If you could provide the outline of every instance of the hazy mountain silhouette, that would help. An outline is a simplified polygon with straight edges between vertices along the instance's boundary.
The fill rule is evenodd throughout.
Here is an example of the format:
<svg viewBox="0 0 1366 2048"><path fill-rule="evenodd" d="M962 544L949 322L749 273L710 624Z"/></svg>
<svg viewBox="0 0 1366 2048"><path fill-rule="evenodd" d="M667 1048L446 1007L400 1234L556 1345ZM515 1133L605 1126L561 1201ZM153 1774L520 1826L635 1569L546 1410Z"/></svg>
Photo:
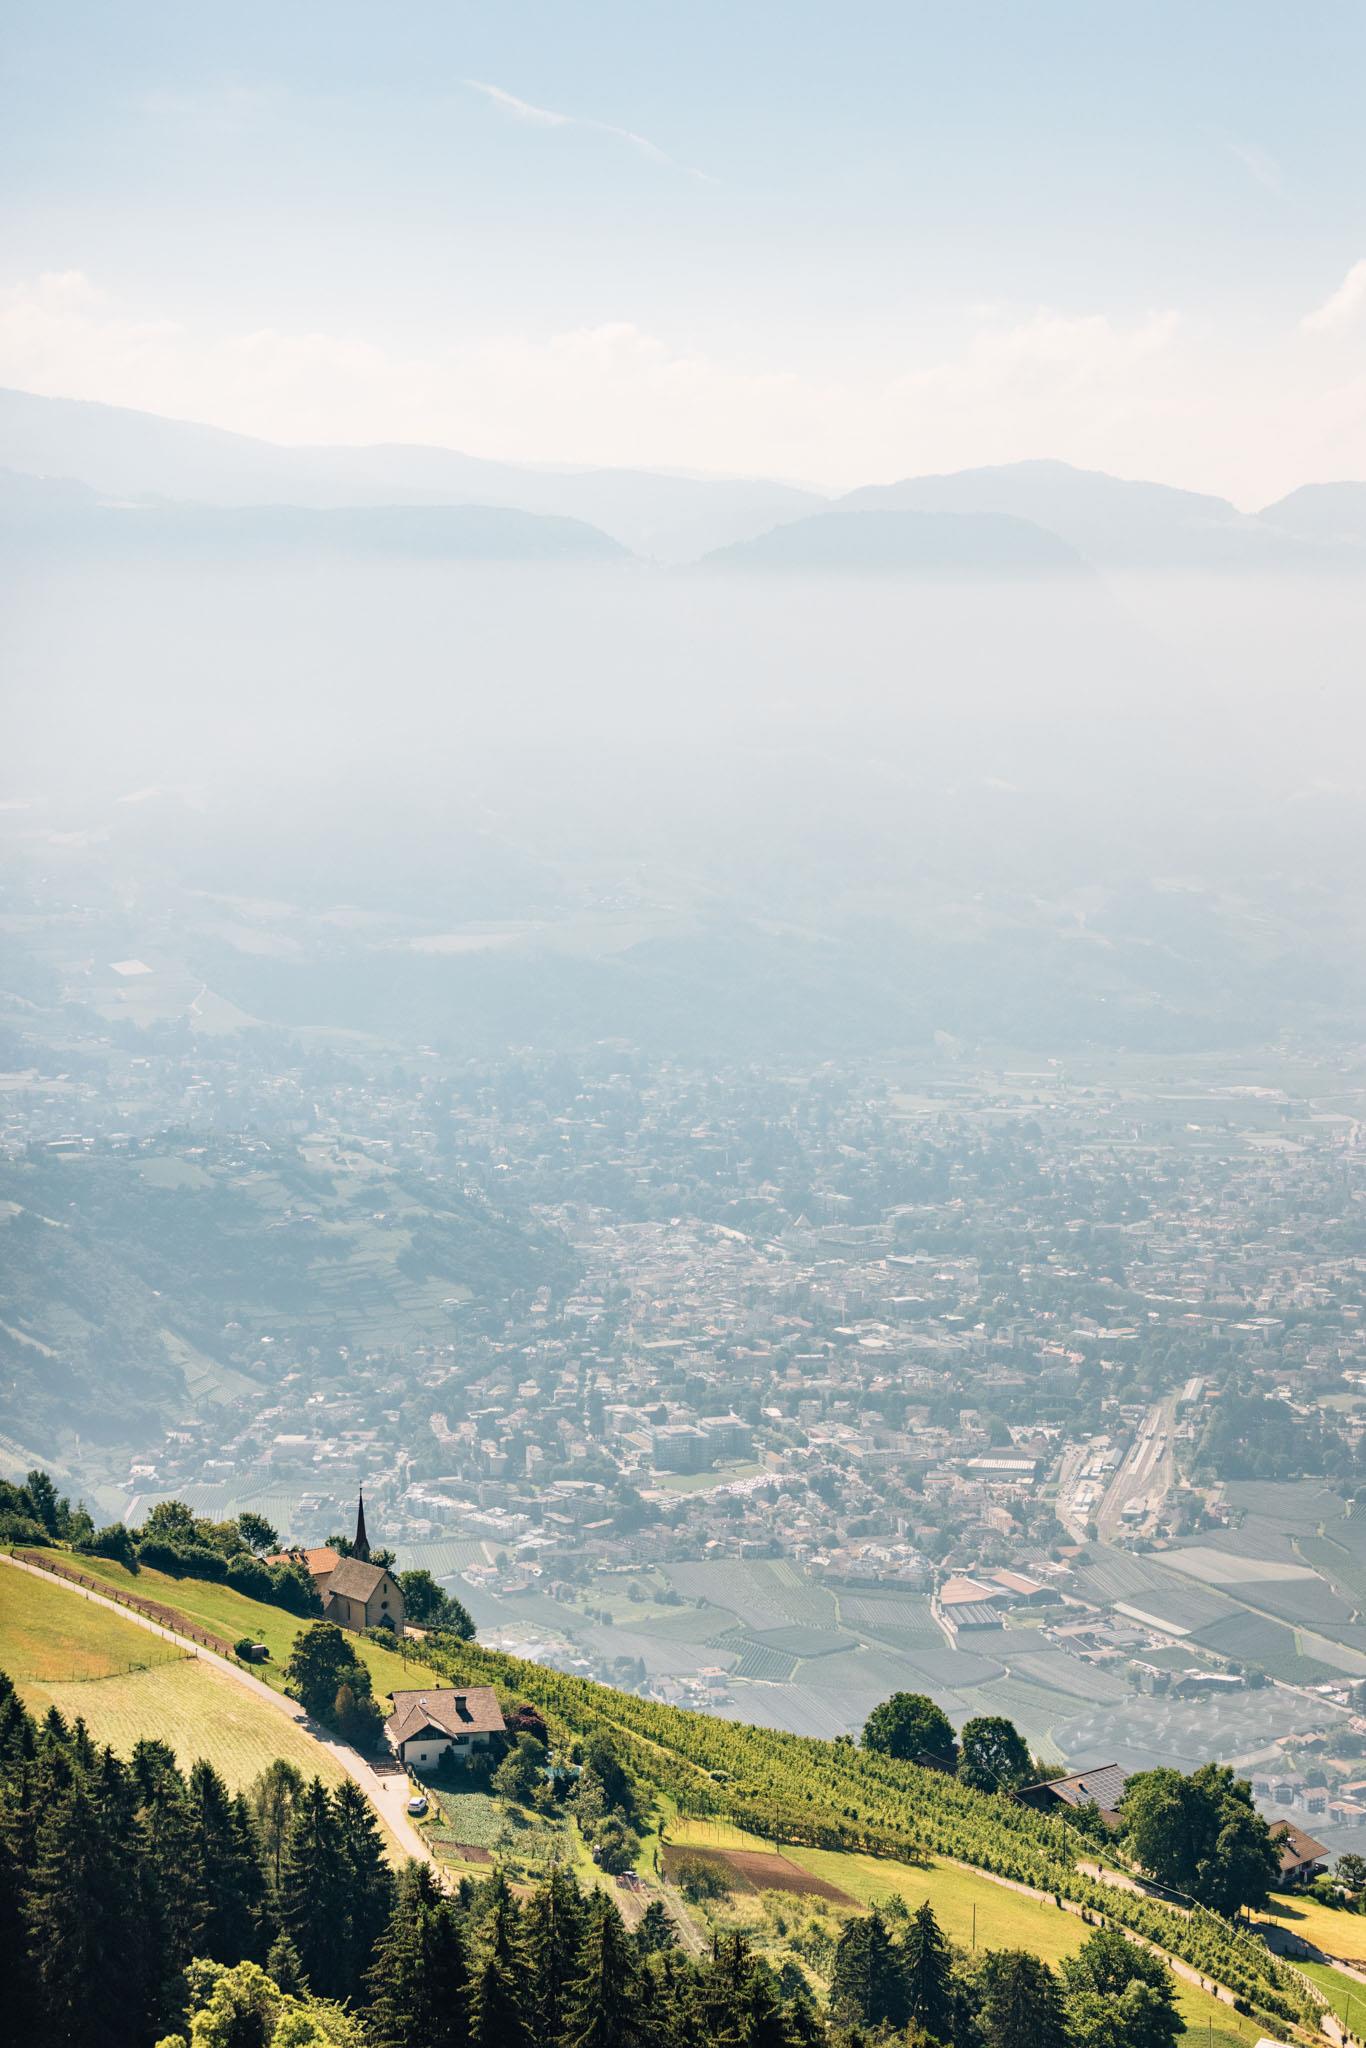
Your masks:
<svg viewBox="0 0 1366 2048"><path fill-rule="evenodd" d="M1366 482L1339 481L1302 485L1261 512L1261 520L1305 539L1326 543L1366 544Z"/></svg>
<svg viewBox="0 0 1366 2048"><path fill-rule="evenodd" d="M825 501L817 494L775 482L688 477L627 470L558 471L487 461L444 448L419 446L291 447L136 410L0 390L0 466L52 478L77 478L104 495L121 499L163 499L221 506L486 505L581 520L600 528L628 549L666 561L690 559L815 508Z"/></svg>
<svg viewBox="0 0 1366 2048"><path fill-rule="evenodd" d="M1086 574L1086 566L1077 551L1058 536L1029 521L999 514L895 509L863 509L825 513L778 527L755 539L713 552L702 566L731 569L893 573Z"/></svg>
<svg viewBox="0 0 1366 2048"><path fill-rule="evenodd" d="M1165 567L1198 569L1310 564L1317 556L1295 536L1243 515L1227 500L1165 485L1121 479L1050 460L1033 461L906 479L893 485L864 487L837 500L832 510L840 514L883 510L1002 515L1032 522L1067 541L1088 561L1100 566Z"/></svg>

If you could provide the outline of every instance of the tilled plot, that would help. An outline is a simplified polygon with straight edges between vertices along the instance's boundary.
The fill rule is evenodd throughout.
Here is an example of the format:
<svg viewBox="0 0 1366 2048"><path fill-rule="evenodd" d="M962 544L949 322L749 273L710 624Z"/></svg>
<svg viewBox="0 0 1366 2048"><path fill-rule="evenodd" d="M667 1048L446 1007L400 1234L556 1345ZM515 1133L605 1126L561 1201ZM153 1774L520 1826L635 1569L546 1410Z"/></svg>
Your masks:
<svg viewBox="0 0 1366 2048"><path fill-rule="evenodd" d="M836 1904L851 1906L855 1901L828 1881L815 1875L778 1853L669 1844L664 1849L664 1873L671 1878L680 1864L699 1862L721 1866L737 1879L743 1887L756 1891L775 1890L801 1895L822 1897Z"/></svg>

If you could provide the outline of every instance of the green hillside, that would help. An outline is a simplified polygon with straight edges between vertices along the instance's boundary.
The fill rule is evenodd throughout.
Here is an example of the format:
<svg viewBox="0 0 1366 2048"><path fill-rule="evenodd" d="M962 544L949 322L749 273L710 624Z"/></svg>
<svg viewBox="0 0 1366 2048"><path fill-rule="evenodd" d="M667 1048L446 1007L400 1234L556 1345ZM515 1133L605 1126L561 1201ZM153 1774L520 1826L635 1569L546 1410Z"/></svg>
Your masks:
<svg viewBox="0 0 1366 2048"><path fill-rule="evenodd" d="M1187 1917L1087 1876L1076 1866L1079 1843L1033 1812L934 1773L856 1748L733 1723L655 1703L469 1644L426 1644L421 1665L368 1640L361 1645L379 1694L403 1683L492 1684L508 1708L527 1700L541 1708L559 1754L582 1754L595 1739L607 1741L636 1788L639 1874L650 1886L687 1847L757 1854L768 1876L741 1879L732 1894L692 1904L691 1913L709 1937L739 1932L777 1967L790 1963L821 1988L841 1922L878 1900L911 1908L928 1900L953 1941L982 1948L1022 1947L1056 1964L1085 1940L1087 1919L1102 1915L1238 1995L1240 2015L1185 1981L1177 1987L1186 2029L1215 2044L1316 2029L1316 2007L1302 1979L1275 1961L1259 1940L1204 1912ZM572 1821L543 1817L484 1790L442 1794L434 1809L433 1846L460 1872L474 1843L516 1882L534 1878L548 1858L566 1858L590 1883L596 1878ZM121 1646L104 1624L159 1645L146 1633L101 1612L97 1628L110 1671L73 1682L59 1697L51 1679L33 1697L82 1714L94 1735L125 1751L139 1732L137 1718L174 1745L177 1716L186 1734L199 1724L185 1703L186 1666L177 1659L131 1677L118 1668ZM190 1623L271 1643L274 1684L302 1622L221 1587L95 1561L104 1579L176 1607ZM70 1589L25 1578L22 1599L0 1605L0 1668L19 1660L47 1630L49 1659L72 1659L94 1610ZM308 1743L262 1703L259 1739L283 1753L287 1736ZM235 1783L250 1775L246 1758L204 1748ZM21 1575L0 1572L0 1599Z"/></svg>
<svg viewBox="0 0 1366 2048"><path fill-rule="evenodd" d="M66 1444L72 1414L79 1414L88 1463L92 1446L133 1442L170 1418L252 1389L256 1334L262 1327L300 1342L378 1347L447 1340L453 1298L488 1303L558 1280L571 1269L566 1247L553 1233L523 1227L452 1188L398 1172L360 1148L257 1139L249 1145L167 1135L140 1149L27 1157L0 1166L0 1361L7 1387L7 1426L18 1439L57 1449Z"/></svg>
<svg viewBox="0 0 1366 2048"><path fill-rule="evenodd" d="M189 1652L85 1599L78 1589L0 1567L0 1670L7 1672L29 1712L39 1717L54 1707L68 1720L82 1719L93 1741L127 1757L139 1739L168 1742L184 1769L202 1758L213 1764L233 1791L246 1787L276 1756L333 1784L345 1775L330 1754L277 1710Z"/></svg>

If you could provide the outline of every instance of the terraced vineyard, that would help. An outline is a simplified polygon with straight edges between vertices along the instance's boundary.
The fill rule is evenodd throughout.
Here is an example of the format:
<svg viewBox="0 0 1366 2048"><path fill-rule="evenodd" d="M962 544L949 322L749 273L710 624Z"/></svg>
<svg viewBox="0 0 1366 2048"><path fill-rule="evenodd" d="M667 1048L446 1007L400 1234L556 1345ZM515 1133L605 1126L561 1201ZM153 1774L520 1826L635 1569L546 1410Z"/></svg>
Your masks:
<svg viewBox="0 0 1366 2048"><path fill-rule="evenodd" d="M1128 1892L1103 1886L1074 1867L1070 1849L1042 1816L924 1769L854 1748L741 1725L611 1691L592 1682L467 1645L443 1646L433 1657L454 1683L490 1683L538 1703L559 1743L606 1730L631 1770L680 1816L727 1819L771 1847L868 1853L904 1864L949 1856L1092 1909L1165 1948L1236 1991L1271 2032L1317 2022L1317 2007L1299 1981L1255 1939L1204 1913L1186 1917Z"/></svg>

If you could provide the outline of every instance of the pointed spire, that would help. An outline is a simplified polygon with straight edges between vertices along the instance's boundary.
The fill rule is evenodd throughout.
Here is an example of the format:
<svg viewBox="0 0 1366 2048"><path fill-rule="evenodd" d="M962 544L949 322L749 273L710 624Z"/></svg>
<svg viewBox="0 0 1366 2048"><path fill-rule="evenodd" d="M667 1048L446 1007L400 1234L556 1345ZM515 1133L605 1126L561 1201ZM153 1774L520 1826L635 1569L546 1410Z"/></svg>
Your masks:
<svg viewBox="0 0 1366 2048"><path fill-rule="evenodd" d="M366 1530L364 1511L363 1488L358 1493L358 1512L356 1530L352 1551L353 1556L363 1561L369 1561L370 1552Z"/></svg>

